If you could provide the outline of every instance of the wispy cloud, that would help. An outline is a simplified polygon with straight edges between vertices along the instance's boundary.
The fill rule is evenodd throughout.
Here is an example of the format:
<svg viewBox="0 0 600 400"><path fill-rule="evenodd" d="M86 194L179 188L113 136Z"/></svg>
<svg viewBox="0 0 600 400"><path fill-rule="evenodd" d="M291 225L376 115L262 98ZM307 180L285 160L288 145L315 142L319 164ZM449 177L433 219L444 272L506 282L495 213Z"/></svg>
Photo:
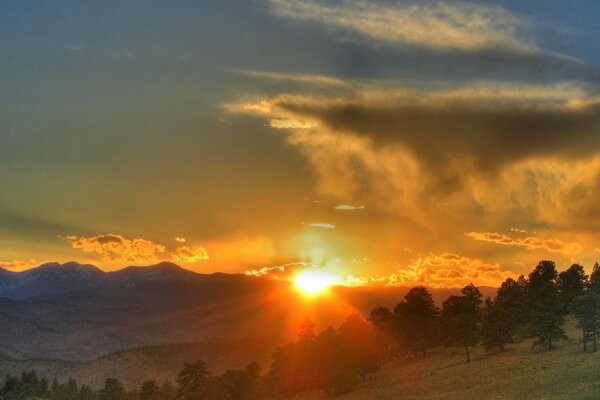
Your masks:
<svg viewBox="0 0 600 400"><path fill-rule="evenodd" d="M268 0L273 12L280 17L320 24L330 28L345 30L379 42L406 44L438 49L479 50L489 48L502 48L524 52L538 51L529 34L530 23L517 15L501 7L461 1L446 2L438 1L431 1L384 3L380 1L350 0L342 2L321 2L313 0Z"/></svg>
<svg viewBox="0 0 600 400"><path fill-rule="evenodd" d="M270 266L266 266L256 269L252 269L245 271L245 275L259 277L269 275L273 275L274 277L283 276L288 276L294 273L295 271L310 267L314 267L313 263L300 261L298 262L292 262L280 265Z"/></svg>
<svg viewBox="0 0 600 400"><path fill-rule="evenodd" d="M345 204L341 204L336 206L333 208L337 210L348 211L357 210L361 210L365 209L365 206L364 205L356 206Z"/></svg>
<svg viewBox="0 0 600 400"><path fill-rule="evenodd" d="M306 225L313 228L332 229L336 228L334 227L336 226L330 223L320 222L314 222L312 223L305 223L305 225Z"/></svg>
<svg viewBox="0 0 600 400"><path fill-rule="evenodd" d="M350 87L354 85L351 81L344 80L329 76L314 74L292 73L286 73L270 71L238 70L234 70L233 72L250 77L268 80L277 81L288 83L296 83L304 85L309 85L339 88Z"/></svg>
<svg viewBox="0 0 600 400"><path fill-rule="evenodd" d="M526 248L529 250L539 249L543 249L548 251L562 253L568 255L578 254L581 250L581 246L577 243L566 243L558 239L545 239L537 237L513 238L503 234L490 232L470 232L464 234L476 240L508 246L518 246Z"/></svg>

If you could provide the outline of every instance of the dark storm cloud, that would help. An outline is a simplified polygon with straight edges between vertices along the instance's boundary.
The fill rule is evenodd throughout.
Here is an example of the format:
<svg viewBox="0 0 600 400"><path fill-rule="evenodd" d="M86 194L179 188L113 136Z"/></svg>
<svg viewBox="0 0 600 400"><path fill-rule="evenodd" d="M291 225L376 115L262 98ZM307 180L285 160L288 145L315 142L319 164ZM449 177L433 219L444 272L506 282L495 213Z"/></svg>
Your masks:
<svg viewBox="0 0 600 400"><path fill-rule="evenodd" d="M591 156L597 152L600 146L600 104L594 101L583 105L533 103L519 99L517 93L513 99L490 99L466 98L461 96L422 101L430 95L422 94L421 98L394 100L390 97L381 101L367 97L363 100L337 98L333 101L308 101L304 99L284 98L274 104L284 112L291 114L294 118L314 120L322 127L341 134L352 134L368 138L377 146L400 145L410 153L428 173L438 188L449 190L460 184L462 172L466 170L479 175L493 175L506 165L536 157L557 156L566 159Z"/></svg>

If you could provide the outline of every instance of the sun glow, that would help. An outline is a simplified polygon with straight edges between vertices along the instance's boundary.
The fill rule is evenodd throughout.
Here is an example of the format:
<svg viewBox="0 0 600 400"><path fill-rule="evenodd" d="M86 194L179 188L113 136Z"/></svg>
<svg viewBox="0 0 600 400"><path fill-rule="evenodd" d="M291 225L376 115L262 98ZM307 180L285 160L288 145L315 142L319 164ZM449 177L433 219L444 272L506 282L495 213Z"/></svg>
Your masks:
<svg viewBox="0 0 600 400"><path fill-rule="evenodd" d="M308 269L300 272L294 277L294 282L298 290L305 295L309 296L313 296L327 291L329 287L335 284L337 280L334 276L324 271L316 269Z"/></svg>

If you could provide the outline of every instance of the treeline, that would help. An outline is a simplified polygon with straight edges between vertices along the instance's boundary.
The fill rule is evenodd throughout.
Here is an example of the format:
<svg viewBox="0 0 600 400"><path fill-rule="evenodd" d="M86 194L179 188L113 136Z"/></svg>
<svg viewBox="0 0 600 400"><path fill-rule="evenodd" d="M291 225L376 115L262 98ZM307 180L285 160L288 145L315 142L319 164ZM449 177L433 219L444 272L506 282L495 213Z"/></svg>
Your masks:
<svg viewBox="0 0 600 400"><path fill-rule="evenodd" d="M230 369L219 375L212 375L203 361L185 364L174 385L167 380L159 386L156 381L146 381L139 389L127 391L117 379L107 378L102 389L93 392L87 385L78 386L73 378L60 385L55 379L50 388L45 378L39 379L35 372L23 372L20 377L6 376L4 384L0 391L0 400L48 399L53 400L258 400L285 398L308 391L322 390L330 396L347 392L368 374L377 370L386 359L389 352L385 335L373 325L356 315L351 315L337 329L329 328L316 335L314 323L307 319L301 325L297 340L277 349L272 356L271 368L265 375L261 375L259 365L254 361L242 369Z"/></svg>
<svg viewBox="0 0 600 400"><path fill-rule="evenodd" d="M297 340L277 349L272 356L270 370L262 376L258 363L254 362L242 369L230 369L219 375L212 375L202 361L184 365L175 384L166 381L160 385L149 379L137 390L127 391L117 379L108 378L102 389L95 391L85 385L79 386L72 378L60 385L55 379L50 386L47 380L38 378L35 372L23 372L20 377L7 376L0 391L0 400L21 400L37 398L55 400L246 400L287 398L309 391L321 391L330 396L348 392L369 374L375 372L388 360L403 354L426 357L429 351L439 346L463 348L467 362L471 361L471 348L480 344L490 352L503 351L508 344L532 338L533 347L552 349L556 343L566 338L563 325L566 316L573 313L582 332L584 350L597 350L597 339L600 332L600 266L596 263L590 276L586 275L582 266L577 263L559 274L553 261L541 261L528 276L504 280L493 299L483 299L480 290L471 284L464 287L459 294L448 297L438 309L429 291L423 286L412 288L394 308L379 307L372 310L367 320L352 314L337 329L329 328L317 334L313 323L307 319L301 324Z"/></svg>
<svg viewBox="0 0 600 400"><path fill-rule="evenodd" d="M593 351L597 350L597 338L600 331L600 266L596 263L590 276L585 275L583 266L574 264L566 270L558 273L553 261L541 261L526 278L523 274L516 280L509 278L502 283L494 299L483 299L479 289L471 284L463 288L460 295L453 295L444 301L441 308L436 307L430 294L425 287L415 287L406 294L404 299L392 309L381 307L373 309L368 320L388 334L394 347L392 352L396 354L403 352L422 353L425 357L428 350L440 346L463 347L467 362L470 362L470 348L480 343L489 351L504 351L505 345L533 337L533 347L553 348L554 344L566 338L563 326L566 315L572 313L577 317L578 327L582 329L583 345L587 352L588 342L593 342Z"/></svg>

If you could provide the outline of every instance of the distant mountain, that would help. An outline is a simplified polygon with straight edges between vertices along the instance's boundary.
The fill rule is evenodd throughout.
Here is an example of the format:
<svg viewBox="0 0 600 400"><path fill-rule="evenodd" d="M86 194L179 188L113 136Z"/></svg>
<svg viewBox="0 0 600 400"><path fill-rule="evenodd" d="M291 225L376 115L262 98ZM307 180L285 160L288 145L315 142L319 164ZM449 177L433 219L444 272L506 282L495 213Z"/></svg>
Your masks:
<svg viewBox="0 0 600 400"><path fill-rule="evenodd" d="M63 264L55 263L50 263L44 264L36 268L17 273L4 270L0 271L0 296L15 299L24 299L41 295L67 292L89 288L97 287L104 278L105 273L91 265L83 265L73 262ZM2 276L7 278L5 282Z"/></svg>
<svg viewBox="0 0 600 400"><path fill-rule="evenodd" d="M0 270L0 353L4 361L13 367L44 359L43 365L57 374L87 366L107 355L136 348L199 342L209 340L243 340L254 337L270 337L275 344L294 338L300 321L306 317L313 319L319 327L337 326L351 313L367 314L376 306L394 307L409 289L405 287L332 287L332 295L307 301L297 294L290 282L263 277L259 278L236 274L198 274L171 263L163 263L146 267L130 267L114 272L104 272L93 266L71 262L66 264L50 263L19 273ZM438 305L451 294L457 294L459 289L430 289ZM133 357L125 364L134 371L149 362L143 357ZM485 296L493 295L494 288L480 288ZM111 363L104 360L102 370L107 372Z"/></svg>

